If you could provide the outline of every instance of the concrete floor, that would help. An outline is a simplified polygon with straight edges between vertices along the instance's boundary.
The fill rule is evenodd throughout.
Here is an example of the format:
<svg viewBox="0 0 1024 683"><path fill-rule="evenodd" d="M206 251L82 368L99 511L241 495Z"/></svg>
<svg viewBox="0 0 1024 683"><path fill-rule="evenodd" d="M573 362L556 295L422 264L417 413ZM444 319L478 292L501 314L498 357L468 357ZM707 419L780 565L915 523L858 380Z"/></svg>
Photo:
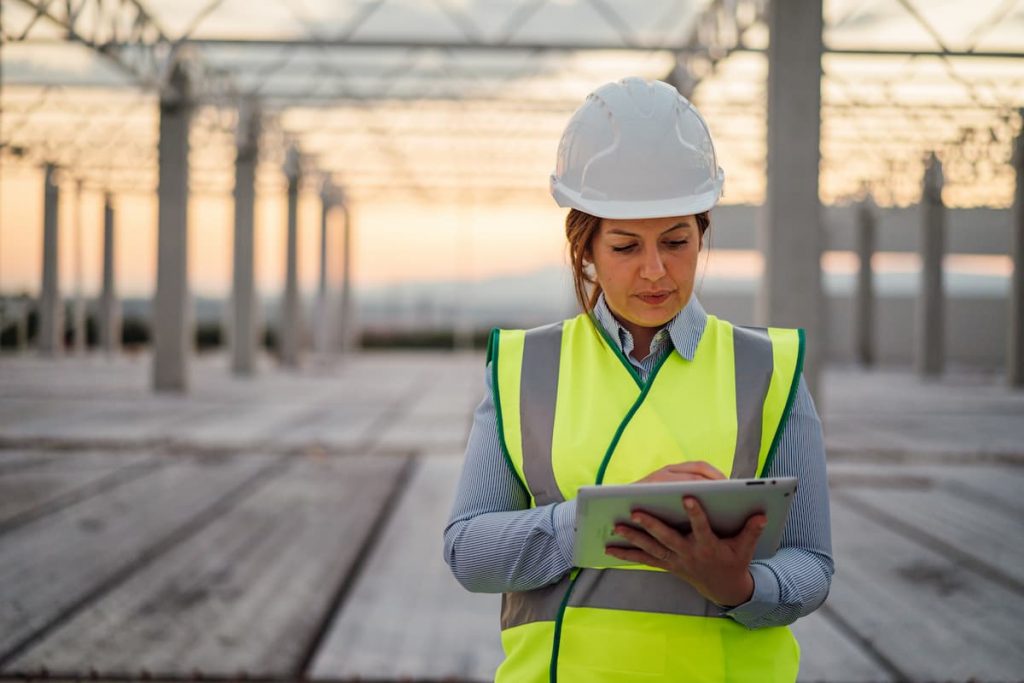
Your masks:
<svg viewBox="0 0 1024 683"><path fill-rule="evenodd" d="M483 391L483 361L479 354L373 353L334 364L312 362L295 374L267 364L255 378L231 379L221 355L196 359L188 396L155 396L149 390L149 359L0 357L0 677L163 677L174 680L246 676L283 680L303 675L321 680L489 680L500 657L497 630L498 597L466 593L452 580L441 558L441 536L474 406ZM959 373L925 384L906 372L831 368L824 375L822 405L829 457L836 577L826 606L793 626L803 650L802 681L1013 680L1024 671L1020 616L1024 611L1024 552L1021 548L1024 480L1024 392L1008 392L995 377Z"/></svg>

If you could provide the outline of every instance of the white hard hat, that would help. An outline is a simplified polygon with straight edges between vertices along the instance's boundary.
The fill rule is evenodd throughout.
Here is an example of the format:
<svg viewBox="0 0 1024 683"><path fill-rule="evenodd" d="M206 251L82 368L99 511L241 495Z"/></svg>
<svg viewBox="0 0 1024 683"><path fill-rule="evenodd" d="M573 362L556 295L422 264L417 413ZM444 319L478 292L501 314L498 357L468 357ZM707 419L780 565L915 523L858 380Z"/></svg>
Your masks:
<svg viewBox="0 0 1024 683"><path fill-rule="evenodd" d="M560 207L572 207L602 218L633 219L696 214L713 208L722 193L725 172L719 167L710 133L703 118L692 104L668 83L632 77L602 86L590 94L568 123L560 141L555 170L550 179L550 192Z"/></svg>

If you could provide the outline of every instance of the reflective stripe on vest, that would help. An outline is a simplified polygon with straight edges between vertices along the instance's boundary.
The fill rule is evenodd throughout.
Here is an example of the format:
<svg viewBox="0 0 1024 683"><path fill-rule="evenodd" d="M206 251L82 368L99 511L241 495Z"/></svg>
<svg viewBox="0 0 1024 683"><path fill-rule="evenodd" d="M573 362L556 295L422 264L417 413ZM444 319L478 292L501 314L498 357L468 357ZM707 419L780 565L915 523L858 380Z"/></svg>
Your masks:
<svg viewBox="0 0 1024 683"><path fill-rule="evenodd" d="M582 316L529 331L494 331L489 349L493 362L495 404L503 449L510 465L537 506L573 498L579 485L594 483L627 483L673 461L703 459L736 478L756 477L767 469L795 392L802 359L803 331L738 327L710 316L692 364L671 350L644 384L595 320ZM603 681L586 657L578 659L584 634L610 632L629 624L634 636L653 628L641 642L656 641L669 631L675 643L721 654L720 666L700 669L712 678L724 671L734 649L742 642L752 661L780 650L779 676L767 675L763 680L789 680L795 676L797 647L788 629L763 629L760 637L735 623L687 583L658 569L579 569L548 587L503 595L501 620L507 659L499 671L498 680L548 680L539 648L550 658L550 680L560 668ZM664 679L644 669L651 681L676 680L679 672L666 672ZM657 659L662 653L655 644L647 654ZM559 656L560 641L568 648Z"/></svg>
<svg viewBox="0 0 1024 683"><path fill-rule="evenodd" d="M524 336L522 367L520 381L520 428L522 436L523 468L526 482L536 506L565 501L554 477L551 456L557 394L563 322L527 331Z"/></svg>
<svg viewBox="0 0 1024 683"><path fill-rule="evenodd" d="M584 569L579 572L571 595L567 605L571 607L593 607L718 618L723 618L720 608L708 601L689 585L667 572L626 569ZM567 574L560 581L536 590L502 594L501 628L506 629L538 621L554 621L571 580Z"/></svg>

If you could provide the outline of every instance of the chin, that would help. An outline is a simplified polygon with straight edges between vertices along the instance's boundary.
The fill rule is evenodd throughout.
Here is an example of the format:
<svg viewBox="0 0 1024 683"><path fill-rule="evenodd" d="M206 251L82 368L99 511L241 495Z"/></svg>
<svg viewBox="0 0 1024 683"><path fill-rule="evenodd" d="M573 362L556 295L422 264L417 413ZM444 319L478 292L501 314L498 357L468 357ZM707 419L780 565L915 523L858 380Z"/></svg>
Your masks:
<svg viewBox="0 0 1024 683"><path fill-rule="evenodd" d="M633 307L633 311L632 321L637 324L647 327L661 327L669 321L682 309L671 304L671 302L667 302L656 309L649 307L644 310L645 306L642 302L639 307Z"/></svg>

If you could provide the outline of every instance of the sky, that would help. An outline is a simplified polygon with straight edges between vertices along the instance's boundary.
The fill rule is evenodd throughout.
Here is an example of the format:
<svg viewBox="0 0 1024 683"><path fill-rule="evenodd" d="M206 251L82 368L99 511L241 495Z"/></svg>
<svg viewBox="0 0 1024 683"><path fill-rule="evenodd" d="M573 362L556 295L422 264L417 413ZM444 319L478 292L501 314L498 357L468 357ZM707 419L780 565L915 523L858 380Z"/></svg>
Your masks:
<svg viewBox="0 0 1024 683"><path fill-rule="evenodd" d="M416 280L477 280L565 263L563 215L546 194L547 173L553 163L560 126L557 119L515 145L525 146L529 181L519 201L495 205L473 199L471 189L446 201L425 204L408 195L377 194L372 201L352 202L354 280L361 287ZM223 296L230 286L233 207L230 189L231 160L203 160L204 145L194 143L195 178L216 177L214 190L200 188L190 202L190 277L195 293ZM41 262L42 174L36 167L3 163L0 174L0 292L36 291ZM196 36L277 36L303 33L311 22L330 26L361 5L307 0L305 3L226 1L203 22ZM896 45L932 49L935 40L893 0L826 2L826 19L841 28L825 36L832 46ZM154 283L156 206L150 193L130 192L117 194L117 269L121 294L148 297ZM94 295L100 283L102 196L97 188L87 187L77 205L73 178L64 177L60 212L62 289L70 294L74 286L76 223L81 225L83 286L87 295ZM726 203L761 200L764 178L756 171L763 158L763 114L755 109L747 115L709 118L727 177ZM266 186L258 193L256 225L258 287L267 296L279 291L283 277L284 199L279 183ZM1009 5L995 0L937 0L920 4L933 26L955 50L970 45L980 18L995 17ZM697 103L713 112L719 98L756 96L765 69L762 58L737 54L698 93ZM19 73L59 71L62 79L93 78L91 63L50 48L31 48L30 53L5 48L4 78L17 80ZM412 10L422 17L416 30L455 37L458 31L430 3L390 0L390 7L374 16L363 30L394 33ZM300 204L300 278L307 291L316 287L320 210L314 187L307 189ZM665 69L662 63L641 64L619 54L586 57L592 62L565 89L577 97L604 81L646 67L652 76ZM1019 2L985 33L978 49L1024 49L1024 2ZM623 15L644 37L667 37L673 33L650 23L650 17L673 6L668 2L618 3ZM840 201L851 191L843 172L874 160L852 156L822 170L823 202ZM183 31L189 18L207 2L152 0L149 4L171 34ZM541 15L521 29L523 39L548 37L570 13L571 0L552 0ZM484 3L462 1L483 31L494 31L518 4L509 0ZM1014 99L1024 106L1024 91L1000 90L1008 80L998 75L1008 65L974 64L961 68L978 69L993 80L982 95ZM981 203L1006 206L1013 187L1005 170L984 186L992 192ZM360 141L328 138L321 152L360 162ZM578 19L577 35L614 39L614 29L593 14ZM750 271L749 253L720 257L711 276ZM906 86L927 89L928 78L943 78L944 68L938 62L906 76ZM856 84L867 80L876 63L846 61L842 72ZM909 184L884 188L896 203L917 193L912 174ZM365 163L375 163L388 140L371 137ZM432 155L439 165L455 151L411 147L413 155ZM337 255L341 216L331 215L332 253ZM140 139L153 138L153 117L140 117ZM946 191L953 204L972 201L955 184ZM467 177L494 172L481 158L478 169L468 162ZM847 134L823 130L823 148ZM843 268L842 255L825 260L826 268ZM942 97L943 84L922 97ZM332 278L337 278L339 257L332 257ZM1005 270L1004 262L989 262L993 272ZM45 125L40 118L28 118L28 125ZM11 85L4 92L5 101L14 96ZM473 160L472 141L463 154ZM867 86L859 94L873 96Z"/></svg>
<svg viewBox="0 0 1024 683"><path fill-rule="evenodd" d="M352 208L354 280L359 284L370 285L411 280L474 279L524 271L562 262L564 210L535 201L513 209L442 205L425 205L408 202L359 204ZM41 171L20 171L3 177L3 231L0 243L0 283L5 292L37 289L42 253L43 184ZM229 197L202 196L191 199L189 217L189 258L193 289L200 294L221 296L230 288L233 203ZM156 204L151 198L139 195L120 195L115 198L117 257L116 268L124 295L148 295L152 286L156 257ZM255 223L257 283L265 293L279 289L283 280L286 201L280 193L258 197ZM101 281L103 196L95 191L85 191L82 198L83 274L86 290L95 291ZM314 192L305 192L299 204L299 272L304 289L315 289L318 273L320 202ZM68 185L60 200L59 223L61 236L60 267L63 288L70 287L74 276L75 204L73 183ZM344 218L337 209L329 215L330 251L340 254L339 236ZM329 267L335 279L340 272L340 255Z"/></svg>

